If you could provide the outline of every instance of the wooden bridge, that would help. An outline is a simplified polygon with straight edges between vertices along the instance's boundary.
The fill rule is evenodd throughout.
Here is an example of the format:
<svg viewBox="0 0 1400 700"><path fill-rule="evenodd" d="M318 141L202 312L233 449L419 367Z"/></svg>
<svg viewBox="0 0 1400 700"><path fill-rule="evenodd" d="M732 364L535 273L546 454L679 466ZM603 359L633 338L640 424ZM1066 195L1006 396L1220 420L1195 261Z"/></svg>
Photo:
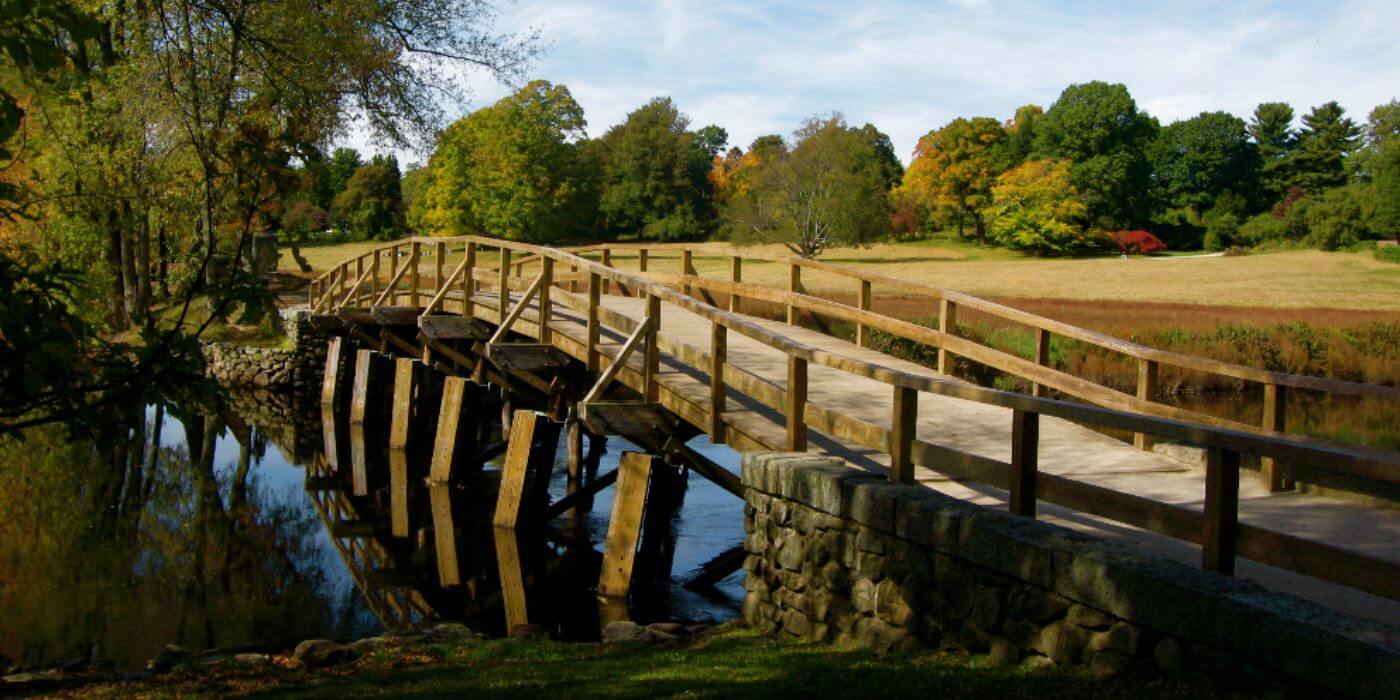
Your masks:
<svg viewBox="0 0 1400 700"><path fill-rule="evenodd" d="M984 505L1051 520L1233 575L1236 571L1279 589L1322 600L1348 612L1400 623L1400 520L1391 504L1331 497L1296 487L1302 482L1392 493L1400 479L1400 453L1337 443L1284 432L1285 393L1295 390L1400 401L1395 388L1273 372L1154 349L936 287L806 259L727 256L727 280L697 274L698 251L692 247L620 245L559 249L479 237L405 239L349 259L312 282L309 299L314 324L337 330L358 346L351 415L373 400L369 351L399 356L390 441L402 446L414 393L413 367L431 366L450 378L431 402L436 416L432 476L449 479L457 440L471 440L480 456L489 452L481 435L464 436L458 417L479 409L488 394L503 407L502 422L509 431L513 408L537 408L566 423L572 484L584 435L617 435L740 493L737 478L684 445L700 432L735 449L832 453L896 481L920 483ZM1208 373L1262 385L1265 401L1260 424L1245 424L1156 401L1156 383L1162 368ZM1136 393L1117 391L1048 366L1052 334L1132 357L1139 367ZM967 310L1034 330L1036 342L1031 357L1012 355L958 335L958 316ZM939 329L929 328L873 311L875 285L883 292L924 295L938 308ZM950 376L958 361L974 363L1032 383L1030 395L982 387ZM936 370L871 350L877 332L937 350ZM803 274L849 279L855 305L807 294ZM1149 450L1155 440L1203 447L1204 468L1192 467ZM785 289L743 282L744 263L786 266ZM332 340L324 401L335 402L348 347ZM1241 482L1241 465L1258 458L1259 477ZM609 483L597 481L576 486L590 495ZM574 504L558 503L539 508L556 515Z"/></svg>

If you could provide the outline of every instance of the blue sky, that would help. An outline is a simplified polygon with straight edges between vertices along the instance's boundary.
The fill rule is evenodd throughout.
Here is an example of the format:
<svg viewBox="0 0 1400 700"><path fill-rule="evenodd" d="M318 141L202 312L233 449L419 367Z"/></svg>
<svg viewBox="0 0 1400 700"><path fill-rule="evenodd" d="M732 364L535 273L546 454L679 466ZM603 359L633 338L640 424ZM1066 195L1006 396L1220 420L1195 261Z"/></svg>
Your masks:
<svg viewBox="0 0 1400 700"><path fill-rule="evenodd" d="M1298 110L1335 98L1360 122L1373 106L1400 96L1400 0L1316 2L1034 2L1018 0L943 0L931 2L749 2L669 0L659 2L568 0L502 6L497 31L512 32L538 26L550 48L531 75L567 85L586 112L589 134L596 137L653 96L670 94L696 127L713 122L729 130L731 144L744 146L763 133L791 133L805 116L838 110L853 124L871 122L890 135L900 156L907 161L918 137L958 116L1008 117L1023 103L1050 104L1067 84L1096 79L1125 83L1140 106L1165 123L1219 108L1246 118L1259 101L1287 101ZM473 102L447 107L454 117L506 95L511 89L482 76L466 74ZM425 159L421 154L401 153L402 162ZM348 142L372 151L358 134Z"/></svg>

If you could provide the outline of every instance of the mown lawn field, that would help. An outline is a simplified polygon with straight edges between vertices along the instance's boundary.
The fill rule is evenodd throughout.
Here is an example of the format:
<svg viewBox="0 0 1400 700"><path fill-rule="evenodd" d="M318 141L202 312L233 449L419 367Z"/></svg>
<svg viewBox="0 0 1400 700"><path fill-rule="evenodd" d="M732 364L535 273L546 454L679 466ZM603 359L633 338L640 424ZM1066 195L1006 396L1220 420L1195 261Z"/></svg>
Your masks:
<svg viewBox="0 0 1400 700"><path fill-rule="evenodd" d="M921 241L829 250L819 259L976 295L996 298L1087 300L1123 303L1141 302L1233 307L1262 307L1303 311L1297 320L1308 321L1307 309L1337 309L1400 314L1400 265L1378 261L1370 252L1277 251L1234 257L1171 256L1123 259L1116 257L1070 258L1037 258L998 248L982 248L968 242L938 238ZM777 244L737 249L724 243L699 243L694 265L702 275L727 279L730 255L736 251L755 256L785 256L787 251ZM318 273L347 258L373 248L378 242L301 247L302 253ZM848 279L808 269L802 279L810 292L825 295L853 295L856 283ZM743 272L745 281L785 287L788 271L782 263L747 260ZM654 251L648 268L655 272L675 271L679 263L678 251ZM620 250L612 256L615 264L625 269L636 269L636 253ZM295 269L289 253L284 251L283 270ZM451 254L446 264L455 265L461 254Z"/></svg>

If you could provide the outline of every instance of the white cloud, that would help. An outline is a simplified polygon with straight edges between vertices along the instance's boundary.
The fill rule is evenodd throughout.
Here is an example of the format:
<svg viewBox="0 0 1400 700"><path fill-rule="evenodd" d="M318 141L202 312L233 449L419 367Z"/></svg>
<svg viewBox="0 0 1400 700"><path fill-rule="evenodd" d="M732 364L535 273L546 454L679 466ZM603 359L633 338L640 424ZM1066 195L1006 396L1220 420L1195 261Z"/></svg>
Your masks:
<svg viewBox="0 0 1400 700"><path fill-rule="evenodd" d="M891 135L899 154L907 158L919 136L957 116L1009 117L1021 103L1050 104L1069 83L1098 79L1126 83L1140 105L1165 122L1219 108L1246 118L1257 102L1282 99L1299 111L1334 98L1359 119L1373 106L1396 96L1400 49L1392 30L1400 24L1400 3L1383 0L1282 4L1251 0L1227 4L1193 1L1148 6L1070 2L1053 6L1028 0L863 3L855 6L791 1L763 5L729 0L644 2L571 0L563 3L537 2L508 9L497 29L512 32L539 25L552 48L534 72L539 77L568 84L587 112L590 134L598 135L652 96L670 94L697 124L720 123L739 146L764 133L790 133L804 116L840 109L854 123L872 122ZM504 87L473 77L477 104L486 104L507 92ZM453 116L465 113L470 106L453 106Z"/></svg>

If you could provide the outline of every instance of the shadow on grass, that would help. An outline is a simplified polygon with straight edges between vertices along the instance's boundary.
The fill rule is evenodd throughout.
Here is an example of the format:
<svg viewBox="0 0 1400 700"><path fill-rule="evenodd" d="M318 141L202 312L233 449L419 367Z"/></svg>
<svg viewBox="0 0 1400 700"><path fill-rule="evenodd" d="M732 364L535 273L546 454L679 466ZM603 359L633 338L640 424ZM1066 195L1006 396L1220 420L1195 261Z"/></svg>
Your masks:
<svg viewBox="0 0 1400 700"><path fill-rule="evenodd" d="M1206 697L1201 688L1163 682L1099 681L1082 674L1059 671L1027 671L1013 667L994 667L975 659L926 652L877 656L869 652L775 641L748 632L725 635L688 648L608 647L508 641L444 648L444 661L433 665L324 678L311 685L274 691L283 697L343 697L379 694L397 697L618 697L680 696L713 698L750 697L873 697L1070 698L1098 697L1107 698Z"/></svg>

